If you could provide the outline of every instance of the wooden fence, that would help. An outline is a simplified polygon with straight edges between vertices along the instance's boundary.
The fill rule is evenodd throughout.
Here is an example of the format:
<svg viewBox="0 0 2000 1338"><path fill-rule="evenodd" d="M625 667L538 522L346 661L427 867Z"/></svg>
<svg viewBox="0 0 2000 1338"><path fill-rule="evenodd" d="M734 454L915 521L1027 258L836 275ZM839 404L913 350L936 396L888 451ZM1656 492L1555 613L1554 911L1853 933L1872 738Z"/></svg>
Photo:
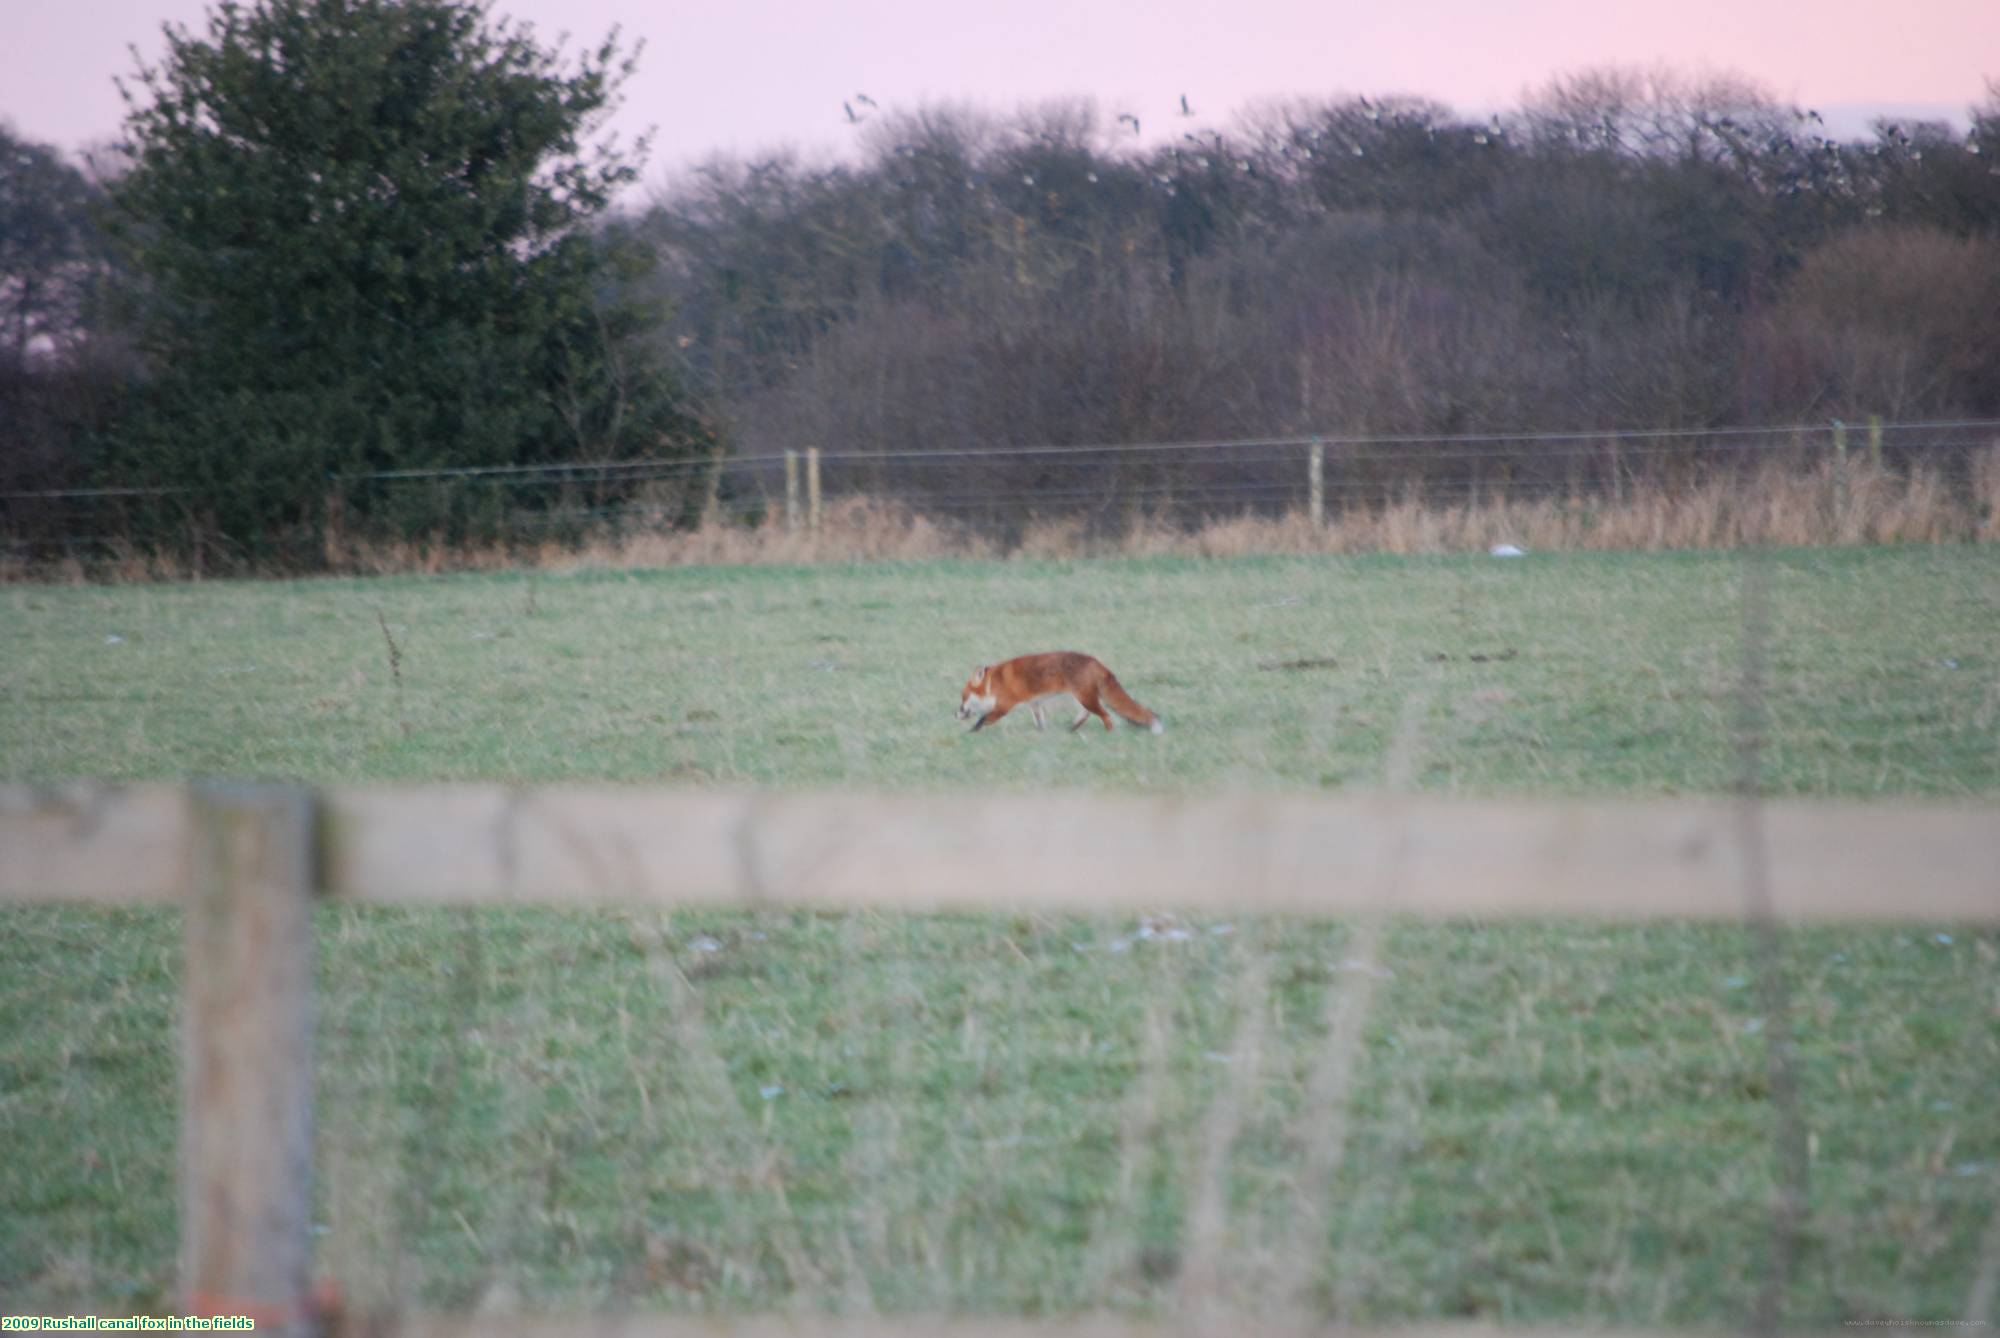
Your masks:
<svg viewBox="0 0 2000 1338"><path fill-rule="evenodd" d="M1125 911L1162 909L1484 918L1514 915L2000 923L2000 812L1989 806L1731 800L1534 802L1405 798L995 796L971 798L489 787L308 789L277 786L0 787L0 901L180 904L185 910L181 1283L189 1313L250 1314L263 1332L323 1328L311 1298L312 897L400 904L513 904ZM577 1331L638 1335L844 1333L1055 1338L1188 1332L1185 1328L1118 1321L836 1321L816 1317L707 1320L633 1315L614 1319L417 1316L341 1323L350 1332L541 1335Z"/></svg>

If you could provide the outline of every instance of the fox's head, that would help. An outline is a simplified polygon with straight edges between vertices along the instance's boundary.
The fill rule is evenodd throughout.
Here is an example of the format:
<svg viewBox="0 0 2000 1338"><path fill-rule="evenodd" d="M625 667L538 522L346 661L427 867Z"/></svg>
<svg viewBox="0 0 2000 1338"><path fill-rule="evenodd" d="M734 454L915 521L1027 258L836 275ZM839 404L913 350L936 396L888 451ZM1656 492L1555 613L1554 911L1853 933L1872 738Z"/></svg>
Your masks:
<svg viewBox="0 0 2000 1338"><path fill-rule="evenodd" d="M976 713L983 714L992 710L996 703L995 694L986 686L990 666L981 666L973 674L963 689L957 718L963 720Z"/></svg>

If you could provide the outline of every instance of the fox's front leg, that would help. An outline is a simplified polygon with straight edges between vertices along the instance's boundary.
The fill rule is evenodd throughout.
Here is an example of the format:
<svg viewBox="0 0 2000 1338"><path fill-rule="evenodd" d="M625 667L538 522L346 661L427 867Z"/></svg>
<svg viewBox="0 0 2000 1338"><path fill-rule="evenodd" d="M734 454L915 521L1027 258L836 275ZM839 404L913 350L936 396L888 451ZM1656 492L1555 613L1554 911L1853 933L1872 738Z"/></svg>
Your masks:
<svg viewBox="0 0 2000 1338"><path fill-rule="evenodd" d="M1030 705L1031 712L1037 731L1045 730L1045 717L1042 703L1038 700Z"/></svg>
<svg viewBox="0 0 2000 1338"><path fill-rule="evenodd" d="M968 732L977 732L990 723L994 723L1001 719L1013 709L1011 705L1000 705L981 716Z"/></svg>

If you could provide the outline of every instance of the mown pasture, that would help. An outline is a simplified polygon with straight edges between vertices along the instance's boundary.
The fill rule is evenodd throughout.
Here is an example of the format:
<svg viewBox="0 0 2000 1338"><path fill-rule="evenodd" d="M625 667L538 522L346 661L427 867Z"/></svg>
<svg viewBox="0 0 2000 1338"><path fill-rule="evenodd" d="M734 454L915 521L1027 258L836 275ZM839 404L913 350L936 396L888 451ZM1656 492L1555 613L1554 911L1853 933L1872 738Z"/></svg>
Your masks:
<svg viewBox="0 0 2000 1338"><path fill-rule="evenodd" d="M1295 1300L1341 1318L1717 1324L1744 1319L1766 1277L1778 1165L1767 988L1746 930L1693 925L1400 923L1362 960L1345 925L1167 915L1154 919L332 909L321 912L320 1259L358 1302L1041 1313L1171 1306L1187 1268L1189 1206L1220 1093L1243 1099L1227 1162L1220 1287L1242 1311L1277 1315ZM1359 789L1555 796L1717 794L1738 781L1745 719L1762 721L1758 784L1786 796L2000 796L2000 552L1963 548L1639 556L970 563L0 589L0 772L9 778L600 781L656 785L1117 791ZM2000 934L1909 924L1788 933L1782 949L1811 1177L1785 1315L1798 1322L1960 1315L1987 1246L2000 1169ZM10 908L0 916L0 1283L10 1306L160 1309L173 1282L176 930L172 914ZM1168 721L1167 734L1036 731L1023 714L974 737L950 719L964 674L978 662L1059 646L1092 651ZM1351 1128L1311 1239L1296 1231L1324 1116L1310 1098L1331 993L1358 969L1377 973ZM1770 617L1756 693L1745 699L1742 592L1754 560Z"/></svg>

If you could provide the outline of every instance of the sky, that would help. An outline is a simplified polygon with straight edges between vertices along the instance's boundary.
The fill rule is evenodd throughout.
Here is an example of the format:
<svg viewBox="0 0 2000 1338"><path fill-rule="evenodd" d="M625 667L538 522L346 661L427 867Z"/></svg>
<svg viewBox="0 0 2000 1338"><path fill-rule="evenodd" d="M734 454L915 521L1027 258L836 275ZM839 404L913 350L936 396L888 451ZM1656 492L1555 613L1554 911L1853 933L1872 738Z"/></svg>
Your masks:
<svg viewBox="0 0 2000 1338"><path fill-rule="evenodd" d="M918 0L494 0L496 11L532 25L545 42L569 33L572 50L596 44L614 25L646 47L612 128L627 140L650 127L656 134L644 181L651 188L715 153L744 156L787 146L827 158L852 148L859 130L842 109L864 94L887 113L950 101L1003 112L1053 98L1089 97L1108 126L1123 112L1139 117L1148 141L1196 128L1227 128L1239 112L1282 99L1415 93L1472 116L1508 109L1553 76L1612 63L1746 74L1783 102L1819 109L1836 132L1859 135L1873 114L1964 121L2000 74L2000 0L1423 0L993 0L972 4ZM161 53L163 21L203 29L207 0L10 0L0 50L0 118L18 134L74 152L116 138L124 111L112 80Z"/></svg>

